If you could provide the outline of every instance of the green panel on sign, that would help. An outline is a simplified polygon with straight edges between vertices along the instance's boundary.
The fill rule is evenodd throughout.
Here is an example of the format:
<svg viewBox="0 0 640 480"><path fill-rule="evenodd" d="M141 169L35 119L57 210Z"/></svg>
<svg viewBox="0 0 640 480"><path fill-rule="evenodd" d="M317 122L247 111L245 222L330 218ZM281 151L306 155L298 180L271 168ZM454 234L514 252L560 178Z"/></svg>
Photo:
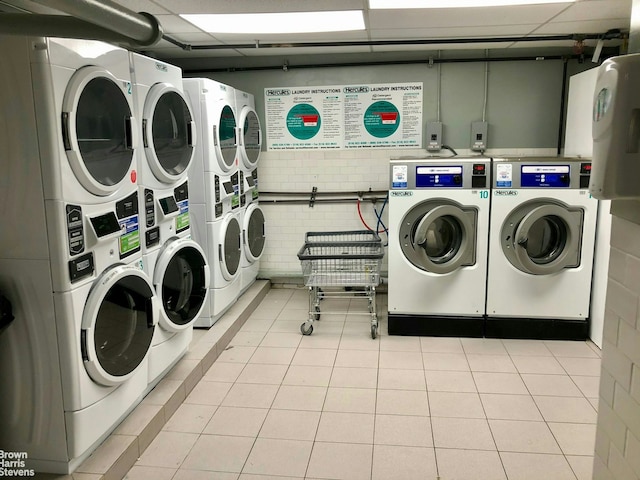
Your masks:
<svg viewBox="0 0 640 480"><path fill-rule="evenodd" d="M369 134L377 138L383 138L391 136L397 130L400 123L400 114L396 106L389 102L385 101L379 101L372 104L366 111L364 115L364 125Z"/></svg>
<svg viewBox="0 0 640 480"><path fill-rule="evenodd" d="M119 244L121 256L139 248L140 246L140 234L138 229L129 233L120 236Z"/></svg>
<svg viewBox="0 0 640 480"><path fill-rule="evenodd" d="M188 212L181 214L176 217L176 231L179 232L187 228L189 228L190 224L190 219L189 212Z"/></svg>
<svg viewBox="0 0 640 480"><path fill-rule="evenodd" d="M298 104L291 109L287 116L287 129L292 136L300 140L307 140L313 137L319 132L321 125L321 118L318 110L309 104Z"/></svg>

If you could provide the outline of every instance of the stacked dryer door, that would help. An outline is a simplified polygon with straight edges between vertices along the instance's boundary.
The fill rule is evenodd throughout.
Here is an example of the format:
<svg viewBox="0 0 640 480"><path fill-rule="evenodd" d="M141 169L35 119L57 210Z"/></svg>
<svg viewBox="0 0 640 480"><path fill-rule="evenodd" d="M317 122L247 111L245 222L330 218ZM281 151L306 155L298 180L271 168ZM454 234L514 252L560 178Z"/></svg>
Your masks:
<svg viewBox="0 0 640 480"><path fill-rule="evenodd" d="M241 211L242 231L241 292L249 288L257 278L259 269L259 260L264 250L265 240L265 219L264 214L258 203L258 164L261 151L262 133L259 119L255 107L255 101L254 96L245 92L236 91L236 106L239 117L239 148L238 148L240 179L244 187L244 192L241 198Z"/></svg>
<svg viewBox="0 0 640 480"><path fill-rule="evenodd" d="M495 162L491 222L490 259L488 273L487 312L487 335L502 337L587 339L593 256L598 202L588 194L590 162L573 159L545 158L521 158Z"/></svg>
<svg viewBox="0 0 640 480"><path fill-rule="evenodd" d="M484 322L489 214L489 182L490 160L482 158L470 159L454 158L449 161L430 159L392 160L389 208L390 235L389 242L389 286L388 301L390 334L460 335L482 336Z"/></svg>
<svg viewBox="0 0 640 480"><path fill-rule="evenodd" d="M198 243L191 239L191 222L188 172L194 157L197 138L194 116L183 92L181 68L147 57L132 53L130 58L134 81L134 99L141 125L142 146L139 150L139 171L138 180L141 199L141 209L144 213L143 232L144 269L151 277L162 307L149 361L149 385L154 386L187 350L191 341L193 324L205 306L210 282L207 256Z"/></svg>
<svg viewBox="0 0 640 480"><path fill-rule="evenodd" d="M16 318L0 339L0 381L6 390L0 398L0 443L5 451L24 452L28 455L26 467L46 472L67 473L75 468L141 400L147 385L149 351L157 320L157 299L150 278L142 271L138 201L137 162L134 152L137 135L127 51L101 42L75 40L0 36L0 46L5 53L5 73L0 79L0 107L4 118L14 119L0 128L0 163L6 182L0 182L0 194L5 201L2 217L3 233L0 237L0 288L11 300Z"/></svg>
<svg viewBox="0 0 640 480"><path fill-rule="evenodd" d="M211 285L208 302L194 326L208 328L220 318L237 299L240 293L240 278L242 255L241 243L242 235L242 220L239 213L243 188L237 163L238 133L234 93L232 88L209 79L184 79L184 87L198 126L198 135L201 140L196 146L194 161L189 173L191 179L190 190L193 238L203 247L211 265Z"/></svg>

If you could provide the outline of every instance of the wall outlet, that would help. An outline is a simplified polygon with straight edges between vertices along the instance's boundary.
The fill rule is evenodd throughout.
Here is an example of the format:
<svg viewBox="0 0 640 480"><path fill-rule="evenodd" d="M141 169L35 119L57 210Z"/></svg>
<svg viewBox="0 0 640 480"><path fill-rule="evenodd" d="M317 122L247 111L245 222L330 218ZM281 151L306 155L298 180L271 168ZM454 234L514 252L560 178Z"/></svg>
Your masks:
<svg viewBox="0 0 640 480"><path fill-rule="evenodd" d="M487 141L488 123L486 122L473 122L471 125L471 150L476 151L482 151L486 150Z"/></svg>
<svg viewBox="0 0 640 480"><path fill-rule="evenodd" d="M427 122L426 127L426 150L431 151L437 151L441 150L442 144L442 131L443 127L442 122Z"/></svg>

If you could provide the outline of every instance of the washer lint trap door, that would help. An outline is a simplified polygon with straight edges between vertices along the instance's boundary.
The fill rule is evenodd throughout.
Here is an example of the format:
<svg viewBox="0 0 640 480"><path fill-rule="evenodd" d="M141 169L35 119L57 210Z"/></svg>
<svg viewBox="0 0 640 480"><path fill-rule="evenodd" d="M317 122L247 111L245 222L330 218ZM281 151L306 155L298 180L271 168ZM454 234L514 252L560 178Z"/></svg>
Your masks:
<svg viewBox="0 0 640 480"><path fill-rule="evenodd" d="M243 239L245 256L249 263L253 263L260 258L264 250L265 242L265 218L262 209L255 204L250 204L245 212L243 226Z"/></svg>
<svg viewBox="0 0 640 480"><path fill-rule="evenodd" d="M143 138L146 157L150 167L157 179L165 183L175 183L183 177L192 159L196 140L195 135L195 126L190 108L181 93L172 85L165 83L159 83L152 87L146 97L143 115Z"/></svg>
<svg viewBox="0 0 640 480"><path fill-rule="evenodd" d="M157 300L150 281L144 272L132 265L118 265L105 271L96 281L90 291L83 314L81 338L82 353L86 370L95 382L108 386L116 385L124 382L138 370L146 358L149 351L156 323Z"/></svg>
<svg viewBox="0 0 640 480"><path fill-rule="evenodd" d="M175 238L166 243L159 255L154 271L154 284L162 306L159 321L160 326L167 331L176 332L187 328L197 319L204 305L210 284L210 272L206 257L201 247L191 239L185 238L181 239Z"/></svg>
<svg viewBox="0 0 640 480"><path fill-rule="evenodd" d="M124 182L129 180L129 174L133 166L134 124L129 93L125 90L131 88L130 83L126 86L107 71L98 67L91 66L81 68L72 76L64 96L62 117L63 143L72 169L79 182L90 192L96 195L105 196L117 190Z"/></svg>
<svg viewBox="0 0 640 480"><path fill-rule="evenodd" d="M256 168L260 155L261 149L262 135L260 123L259 119L255 110L245 105L240 114L239 121L240 133L239 137L240 143L240 156L245 167L250 170Z"/></svg>
<svg viewBox="0 0 640 480"><path fill-rule="evenodd" d="M476 225L477 221L477 209L465 209L453 204L432 203L426 202L418 205L408 212L400 229L400 241L402 250L405 256L412 264L421 269L435 274L448 274L462 267L475 264Z"/></svg>
<svg viewBox="0 0 640 480"><path fill-rule="evenodd" d="M217 122L213 127L213 137L217 160L220 168L223 172L230 172L235 166L238 145L237 134L237 126L235 114L230 105L224 105L220 110L217 118Z"/></svg>
<svg viewBox="0 0 640 480"><path fill-rule="evenodd" d="M223 277L228 281L233 280L238 273L241 259L241 232L239 223L236 217L232 215L228 215L224 220L220 230L220 234L217 255Z"/></svg>

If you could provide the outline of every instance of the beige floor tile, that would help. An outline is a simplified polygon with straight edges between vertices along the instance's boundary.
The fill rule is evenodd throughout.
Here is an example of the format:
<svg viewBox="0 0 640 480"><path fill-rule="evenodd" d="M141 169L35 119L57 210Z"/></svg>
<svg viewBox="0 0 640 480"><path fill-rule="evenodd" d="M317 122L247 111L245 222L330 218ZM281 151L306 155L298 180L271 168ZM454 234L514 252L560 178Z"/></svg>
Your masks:
<svg viewBox="0 0 640 480"><path fill-rule="evenodd" d="M203 433L214 435L225 435L249 437L256 437L258 434L267 415L268 410L264 409L237 407L223 407L218 407L218 409L204 429Z"/></svg>
<svg viewBox="0 0 640 480"><path fill-rule="evenodd" d="M557 454L561 453L560 449L549 428L546 423L542 422L521 421L511 420L489 420L492 433L499 451L504 452L541 453Z"/></svg>
<svg viewBox="0 0 640 480"><path fill-rule="evenodd" d="M464 353L460 338L438 337L420 337L421 348L422 352L439 353Z"/></svg>
<svg viewBox="0 0 640 480"><path fill-rule="evenodd" d="M265 475L261 475L242 473L238 478L238 480L306 480L301 477L292 477L288 476L284 477L283 476Z"/></svg>
<svg viewBox="0 0 640 480"><path fill-rule="evenodd" d="M327 391L327 387L294 386L282 385L279 390L272 405L273 409L299 410L322 411Z"/></svg>
<svg viewBox="0 0 640 480"><path fill-rule="evenodd" d="M302 338L301 332L295 333L273 332L270 331L265 335L260 344L261 347L285 347L297 348L299 345Z"/></svg>
<svg viewBox="0 0 640 480"><path fill-rule="evenodd" d="M377 389L377 401L375 406L377 414L390 414L405 415L430 416L428 397L426 391L392 390L385 390Z"/></svg>
<svg viewBox="0 0 640 480"><path fill-rule="evenodd" d="M500 454L504 466L510 480L575 480L575 477L566 459L561 455L557 455L524 453L502 452Z"/></svg>
<svg viewBox="0 0 640 480"><path fill-rule="evenodd" d="M375 445L373 459L372 480L409 479L429 479L436 478L436 465L435 456L433 448L400 446Z"/></svg>
<svg viewBox="0 0 640 480"><path fill-rule="evenodd" d="M435 391L469 393L476 392L477 389L471 372L459 372L435 371L425 370L425 376L427 384L427 390L430 392Z"/></svg>
<svg viewBox="0 0 640 480"><path fill-rule="evenodd" d="M337 353L336 349L299 348L298 348L291 362L292 365L317 366L324 366L333 367Z"/></svg>
<svg viewBox="0 0 640 480"><path fill-rule="evenodd" d="M583 396L581 392L568 375L563 375L523 374L522 377L531 395L579 397Z"/></svg>
<svg viewBox="0 0 640 480"><path fill-rule="evenodd" d="M251 363L246 365L236 381L238 383L269 384L276 385L280 385L282 382L289 366L285 365L252 364Z"/></svg>
<svg viewBox="0 0 640 480"><path fill-rule="evenodd" d="M208 405L213 406L220 405L227 395L233 384L225 382L216 382L200 381L194 388L184 401L184 403L193 404Z"/></svg>
<svg viewBox="0 0 640 480"><path fill-rule="evenodd" d="M425 370L454 371L471 371L465 355L456 353L440 353L424 352L423 350L423 365Z"/></svg>
<svg viewBox="0 0 640 480"><path fill-rule="evenodd" d="M558 374L562 375L566 374L565 370L556 358L552 356L521 356L513 356L512 360L520 374Z"/></svg>
<svg viewBox="0 0 640 480"><path fill-rule="evenodd" d="M548 422L560 422L596 424L597 413L587 398L571 397L562 397L536 396L534 399L544 418Z"/></svg>
<svg viewBox="0 0 640 480"><path fill-rule="evenodd" d="M438 466L439 475L442 479L451 480L507 480L498 452L494 451L443 449L438 448L435 450Z"/></svg>
<svg viewBox="0 0 640 480"><path fill-rule="evenodd" d="M508 352L511 356L518 356L522 355L529 356L552 356L551 351L546 346L544 342L537 340L515 339L503 339L502 342Z"/></svg>
<svg viewBox="0 0 640 480"><path fill-rule="evenodd" d="M254 353L257 347L243 346L229 346L222 352L221 352L216 362L243 363L247 363L251 357Z"/></svg>
<svg viewBox="0 0 640 480"><path fill-rule="evenodd" d="M343 332L345 324L344 321L324 321L320 322L314 322L314 331L313 335L309 336L305 336L304 338L313 338L317 334L337 335L341 335ZM335 345L327 348L338 348L338 345ZM305 348L312 348L314 347L305 346Z"/></svg>
<svg viewBox="0 0 640 480"><path fill-rule="evenodd" d="M549 427L565 455L585 455L589 456L593 455L595 447L596 425L592 424L556 423L549 423Z"/></svg>
<svg viewBox="0 0 640 480"><path fill-rule="evenodd" d="M281 320L279 319L272 323L268 333L285 333L296 334L300 335L300 327L301 323L307 319L306 311L303 317L302 315L299 320Z"/></svg>
<svg viewBox="0 0 640 480"><path fill-rule="evenodd" d="M258 438L255 442L252 450L242 471L246 473L268 475L293 476L304 477L313 445L312 441L286 440L262 438Z"/></svg>
<svg viewBox="0 0 640 480"><path fill-rule="evenodd" d="M236 383L229 391L221 405L225 406L236 407L270 408L275 397L279 387L275 385L251 384L242 384Z"/></svg>
<svg viewBox="0 0 640 480"><path fill-rule="evenodd" d="M216 406L189 404L186 403L181 405L164 426L163 430L168 431L188 433L196 433L200 434L208 423L218 407Z"/></svg>
<svg viewBox="0 0 640 480"><path fill-rule="evenodd" d="M342 335L339 347L340 350L355 351L359 351L363 350L368 351L380 351L380 341L371 339L360 325L356 325L359 331L354 333L352 325L349 330ZM356 365L342 365L345 366L358 366ZM377 366L377 355L375 365ZM370 364L366 366L373 366Z"/></svg>
<svg viewBox="0 0 640 480"><path fill-rule="evenodd" d="M177 470L173 469L157 467L139 466L134 466L129 471L124 478L124 480L171 480L174 476Z"/></svg>
<svg viewBox="0 0 640 480"><path fill-rule="evenodd" d="M558 357L558 361L569 375L586 376L590 376L599 377L601 369L601 362L600 358L584 358L562 357Z"/></svg>
<svg viewBox="0 0 640 480"><path fill-rule="evenodd" d="M313 448L308 468L306 474L306 478L323 479L346 480L369 480L371 476L373 449L373 445L334 443L315 442Z"/></svg>
<svg viewBox="0 0 640 480"><path fill-rule="evenodd" d="M322 328L318 328L319 331L314 331L313 335L303 336L298 347L303 348L338 349L340 342L342 330L340 326L340 333L329 333L325 325L329 322L323 321Z"/></svg>
<svg viewBox="0 0 640 480"><path fill-rule="evenodd" d="M328 387L332 375L332 367L326 366L304 366L290 365L282 382L283 385L319 386Z"/></svg>
<svg viewBox="0 0 640 480"><path fill-rule="evenodd" d="M194 470L207 470L223 472L233 472L240 473L251 450L255 439L248 437L225 436L213 435L201 435L182 465L183 468Z"/></svg>
<svg viewBox="0 0 640 480"><path fill-rule="evenodd" d="M408 416L396 415L381 415L377 414L375 420L375 429L374 444L381 445L413 446L420 447L433 447L433 439L431 429L431 421L429 417Z"/></svg>
<svg viewBox="0 0 640 480"><path fill-rule="evenodd" d="M599 377L585 376L572 376L571 378L578 387L584 396L590 398L597 398L599 395Z"/></svg>
<svg viewBox="0 0 640 480"><path fill-rule="evenodd" d="M373 444L375 414L328 412L326 411L322 413L315 440L321 442L350 443L356 443Z"/></svg>
<svg viewBox="0 0 640 480"><path fill-rule="evenodd" d="M293 440L313 441L315 437L320 419L320 412L301 411L289 410L277 410L271 409L268 414L260 431L259 437L266 438Z"/></svg>
<svg viewBox="0 0 640 480"><path fill-rule="evenodd" d="M379 363L378 365L380 369L410 369L423 371L422 353L418 351L418 352L385 351L381 351L379 357Z"/></svg>
<svg viewBox="0 0 640 480"><path fill-rule="evenodd" d="M432 417L467 418L485 418L484 410L478 394L474 393L438 392L429 392L429 403L430 413Z"/></svg>
<svg viewBox="0 0 640 480"><path fill-rule="evenodd" d="M592 480L593 476L593 456L565 456L578 480Z"/></svg>
<svg viewBox="0 0 640 480"><path fill-rule="evenodd" d="M348 367L334 367L331 375L331 379L329 385L333 387L370 388L376 388L378 380L378 370L374 368Z"/></svg>
<svg viewBox="0 0 640 480"><path fill-rule="evenodd" d="M530 394L520 375L519 374L505 373L479 372L473 372L473 377L480 393L509 394Z"/></svg>
<svg viewBox="0 0 640 480"><path fill-rule="evenodd" d="M390 390L418 390L422 391L426 390L426 383L424 371L420 368L419 370L395 369L387 369L381 368L378 372L378 388ZM385 352L381 352L382 356Z"/></svg>
<svg viewBox="0 0 640 480"><path fill-rule="evenodd" d="M372 350L351 350L343 349L341 345L336 357L334 366L339 367L366 368L378 368L378 362L379 352Z"/></svg>
<svg viewBox="0 0 640 480"><path fill-rule="evenodd" d="M495 451L496 447L491 434L487 420L481 419L438 418L432 419L432 426L435 448L467 449L486 450Z"/></svg>
<svg viewBox="0 0 640 480"><path fill-rule="evenodd" d="M221 362L218 360L212 364L212 365L203 377L202 381L210 381L231 383L235 382L245 366L243 363L231 363Z"/></svg>
<svg viewBox="0 0 640 480"><path fill-rule="evenodd" d="M380 351L416 352L421 352L420 337L392 336L385 335L380 338Z"/></svg>
<svg viewBox="0 0 640 480"><path fill-rule="evenodd" d="M323 411L355 413L375 413L376 409L376 389L370 389L329 387L325 401Z"/></svg>
<svg viewBox="0 0 640 480"><path fill-rule="evenodd" d="M238 480L239 476L239 473L222 472L204 471L184 469L179 469L172 480Z"/></svg>
<svg viewBox="0 0 640 480"><path fill-rule="evenodd" d="M161 431L156 437L138 460L137 465L142 466L150 466L170 468L179 468L199 438L198 434Z"/></svg>
<svg viewBox="0 0 640 480"><path fill-rule="evenodd" d="M241 329L234 337L229 344L232 346L255 347L259 346L265 336L265 332L258 332L244 331Z"/></svg>
<svg viewBox="0 0 640 480"><path fill-rule="evenodd" d="M500 339L482 338L462 338L461 341L465 354L478 354L501 355L507 355L507 351Z"/></svg>
<svg viewBox="0 0 640 480"><path fill-rule="evenodd" d="M518 420L543 421L543 418L532 398L528 395L496 394L480 394L487 418L492 419Z"/></svg>
<svg viewBox="0 0 640 480"><path fill-rule="evenodd" d="M517 373L515 366L508 355L497 355L475 354L467 354L467 359L469 363L471 371L476 372L514 373Z"/></svg>
<svg viewBox="0 0 640 480"><path fill-rule="evenodd" d="M554 356L559 357L570 357L593 358L598 358L598 356L585 341L545 341L544 343Z"/></svg>
<svg viewBox="0 0 640 480"><path fill-rule="evenodd" d="M348 315L342 332L345 336L356 336L368 341L374 348L379 349L380 339L379 335L376 339L372 339L370 335L370 317L361 316L358 318L353 315ZM364 344L362 348L365 348Z"/></svg>
<svg viewBox="0 0 640 480"><path fill-rule="evenodd" d="M240 333L258 333L263 335L269 331L271 327L274 322L274 319L261 319L257 318L251 319L250 317L240 329Z"/></svg>
<svg viewBox="0 0 640 480"><path fill-rule="evenodd" d="M289 365L296 351L296 348L274 347L257 347L249 362L255 364L270 364Z"/></svg>

